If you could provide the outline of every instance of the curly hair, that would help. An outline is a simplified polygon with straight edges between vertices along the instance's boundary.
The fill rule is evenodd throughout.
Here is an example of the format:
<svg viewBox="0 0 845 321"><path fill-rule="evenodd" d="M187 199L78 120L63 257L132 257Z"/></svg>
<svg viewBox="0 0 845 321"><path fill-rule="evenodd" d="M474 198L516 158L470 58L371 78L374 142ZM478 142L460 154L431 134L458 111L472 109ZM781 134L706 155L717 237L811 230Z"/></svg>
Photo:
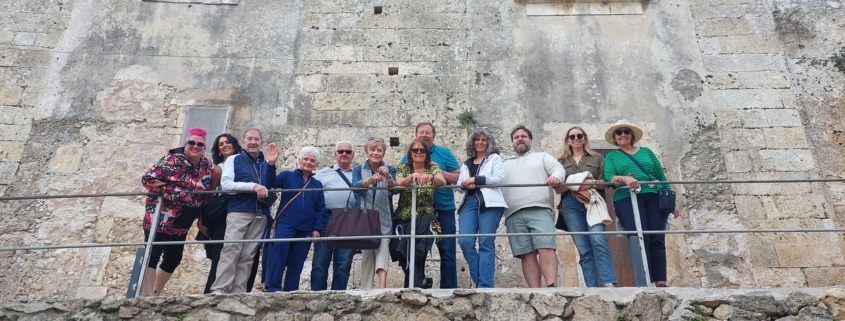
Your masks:
<svg viewBox="0 0 845 321"><path fill-rule="evenodd" d="M475 140L484 135L487 139L487 150L485 151L485 155L495 154L499 154L499 149L494 137L489 129L485 127L486 128L478 128L469 136L465 145L465 149L468 157L473 158L478 157L477 153L475 149Z"/></svg>

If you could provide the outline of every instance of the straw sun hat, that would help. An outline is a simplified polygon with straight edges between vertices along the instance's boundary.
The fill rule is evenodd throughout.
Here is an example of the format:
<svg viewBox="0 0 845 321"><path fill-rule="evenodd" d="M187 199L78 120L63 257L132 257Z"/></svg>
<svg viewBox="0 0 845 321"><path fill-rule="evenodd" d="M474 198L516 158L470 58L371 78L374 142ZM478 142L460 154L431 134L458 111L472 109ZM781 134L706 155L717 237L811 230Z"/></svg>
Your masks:
<svg viewBox="0 0 845 321"><path fill-rule="evenodd" d="M633 135L632 140L632 145L634 144L642 138L643 134L642 130L625 119L621 119L615 123L615 125L611 127L606 131L605 136L606 141L612 145L617 145L614 139L614 133L617 129L626 127L631 129Z"/></svg>

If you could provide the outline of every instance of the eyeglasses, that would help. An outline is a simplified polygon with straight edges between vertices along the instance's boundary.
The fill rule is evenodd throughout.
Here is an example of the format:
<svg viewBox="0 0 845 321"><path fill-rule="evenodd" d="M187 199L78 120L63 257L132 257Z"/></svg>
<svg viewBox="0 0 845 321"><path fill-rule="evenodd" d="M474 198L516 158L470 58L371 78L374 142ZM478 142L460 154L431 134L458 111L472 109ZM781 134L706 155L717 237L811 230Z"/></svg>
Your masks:
<svg viewBox="0 0 845 321"><path fill-rule="evenodd" d="M186 141L186 143L190 146L196 146L200 148L204 148L206 146L205 143L201 142L197 142L190 140Z"/></svg>
<svg viewBox="0 0 845 321"><path fill-rule="evenodd" d="M378 141L383 142L385 141L381 138L375 137L370 137L369 136L368 141Z"/></svg>
<svg viewBox="0 0 845 321"><path fill-rule="evenodd" d="M341 154L345 154L349 155L353 154L353 151L348 149L344 150L337 150L336 153L340 155Z"/></svg>
<svg viewBox="0 0 845 321"><path fill-rule="evenodd" d="M617 129L615 132L616 135L620 136L624 134L626 135L630 135L632 132L632 130L627 128L623 129Z"/></svg>
<svg viewBox="0 0 845 321"><path fill-rule="evenodd" d="M410 150L411 152L416 154L421 153L425 153L426 151L426 149L424 148L411 148Z"/></svg>
<svg viewBox="0 0 845 321"><path fill-rule="evenodd" d="M582 134L572 134L567 137L571 140L579 139L583 139L585 136Z"/></svg>

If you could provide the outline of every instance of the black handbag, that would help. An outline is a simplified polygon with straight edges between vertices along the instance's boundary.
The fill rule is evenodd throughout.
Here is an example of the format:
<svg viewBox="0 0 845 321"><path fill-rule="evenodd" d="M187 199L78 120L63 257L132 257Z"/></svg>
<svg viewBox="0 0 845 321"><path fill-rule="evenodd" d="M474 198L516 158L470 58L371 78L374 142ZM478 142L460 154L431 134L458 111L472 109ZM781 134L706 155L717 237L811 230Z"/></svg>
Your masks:
<svg viewBox="0 0 845 321"><path fill-rule="evenodd" d="M669 188L661 187L657 187L658 199L658 209L663 213L670 213L674 212L676 205L676 193ZM642 172L648 176L651 181L657 180L649 174L631 155L625 152L620 150L623 154L629 157L630 159Z"/></svg>
<svg viewBox="0 0 845 321"><path fill-rule="evenodd" d="M204 225L209 225L214 223L225 222L228 211L228 201L230 195L226 194L215 196L205 207L205 209L202 215L202 220L207 223Z"/></svg>

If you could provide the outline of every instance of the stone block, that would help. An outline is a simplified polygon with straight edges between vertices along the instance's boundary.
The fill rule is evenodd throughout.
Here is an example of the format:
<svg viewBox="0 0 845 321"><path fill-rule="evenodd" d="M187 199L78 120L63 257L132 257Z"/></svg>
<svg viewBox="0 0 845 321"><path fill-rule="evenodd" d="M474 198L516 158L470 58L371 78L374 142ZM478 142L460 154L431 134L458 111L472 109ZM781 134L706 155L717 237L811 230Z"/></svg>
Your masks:
<svg viewBox="0 0 845 321"><path fill-rule="evenodd" d="M768 89L772 88L777 89L789 88L790 84L789 83L781 72L769 71L753 71L751 72L741 72L737 73L742 87L752 89Z"/></svg>
<svg viewBox="0 0 845 321"><path fill-rule="evenodd" d="M719 39L722 37L698 37L697 40L701 53L705 55L717 55L721 53L721 46L719 43Z"/></svg>
<svg viewBox="0 0 845 321"><path fill-rule="evenodd" d="M766 147L762 129L724 129L720 131L720 135L722 143L722 147L731 150L737 150L760 149Z"/></svg>
<svg viewBox="0 0 845 321"><path fill-rule="evenodd" d="M799 194L797 195L776 195L771 197L772 201L771 204L767 204L767 217L771 219L795 218L802 219L814 218L819 220L827 217L825 206L825 196L818 194Z"/></svg>
<svg viewBox="0 0 845 321"><path fill-rule="evenodd" d="M312 112L312 121L314 126L320 128L340 126L343 127L363 127L366 123L366 114L355 110L351 110L347 111L316 111Z"/></svg>
<svg viewBox="0 0 845 321"><path fill-rule="evenodd" d="M0 124L0 141L12 141L25 142L29 138L29 134L31 129L31 124L9 125Z"/></svg>
<svg viewBox="0 0 845 321"><path fill-rule="evenodd" d="M371 107L370 103L371 101L369 94L361 93L331 93L324 92L315 94L312 106L315 110L363 110Z"/></svg>
<svg viewBox="0 0 845 321"><path fill-rule="evenodd" d="M807 287L819 287L840 286L845 284L845 267L824 267L820 268L807 268L803 270L807 280Z"/></svg>
<svg viewBox="0 0 845 321"><path fill-rule="evenodd" d="M312 74L310 75L300 75L296 76L295 81L300 86L300 91L305 92L319 92L324 90L327 76L322 74Z"/></svg>
<svg viewBox="0 0 845 321"><path fill-rule="evenodd" d="M10 43L14 40L15 34L14 32L10 31L0 30L0 44L6 44Z"/></svg>
<svg viewBox="0 0 845 321"><path fill-rule="evenodd" d="M782 89L778 91L778 95L781 101L784 108L796 108L798 107L796 101L795 95L793 91L790 89Z"/></svg>
<svg viewBox="0 0 845 321"><path fill-rule="evenodd" d="M390 63L365 62L351 61L330 61L320 67L320 72L328 74L375 74L384 71Z"/></svg>
<svg viewBox="0 0 845 321"><path fill-rule="evenodd" d="M783 70L782 66L777 70L778 64L776 60L783 58L778 55L754 54L732 54L730 55L705 55L702 57L704 66L706 70L714 72L731 72L752 71Z"/></svg>
<svg viewBox="0 0 845 321"><path fill-rule="evenodd" d="M48 171L54 173L73 173L78 170L81 160L83 150L81 146L75 145L68 145L66 146L62 146L56 149L54 156L50 163Z"/></svg>
<svg viewBox="0 0 845 321"><path fill-rule="evenodd" d="M717 89L721 90L728 89L739 89L741 85L738 78L736 73L713 73L705 76L705 79L708 85L713 89Z"/></svg>
<svg viewBox="0 0 845 321"><path fill-rule="evenodd" d="M778 126L787 127L801 127L802 123L798 111L794 109L766 109L765 111L766 119L769 125L774 127Z"/></svg>
<svg viewBox="0 0 845 321"><path fill-rule="evenodd" d="M30 46L34 45L39 34L32 32L16 32L12 43L16 46Z"/></svg>
<svg viewBox="0 0 845 321"><path fill-rule="evenodd" d="M761 170L780 171L784 172L805 171L810 171L814 169L815 163L811 151L803 149L784 149L780 150L762 150L758 151Z"/></svg>
<svg viewBox="0 0 845 321"><path fill-rule="evenodd" d="M363 55L357 47L353 46L317 46L304 44L300 47L300 51L299 53L302 60L323 60L354 61L358 61L363 60Z"/></svg>
<svg viewBox="0 0 845 321"><path fill-rule="evenodd" d="M330 74L328 80L327 79L326 90L328 92L365 93L373 91L376 82L374 75L362 74Z"/></svg>
<svg viewBox="0 0 845 321"><path fill-rule="evenodd" d="M809 148L809 145L805 136L804 129L801 127L774 127L763 129L766 140L767 148L774 149L779 149L794 148L796 149Z"/></svg>
<svg viewBox="0 0 845 321"><path fill-rule="evenodd" d="M800 268L807 267L823 267L840 266L845 265L845 259L843 256L842 251L838 243L817 243L812 243L773 244L778 256L778 260L781 267L796 267Z"/></svg>
<svg viewBox="0 0 845 321"><path fill-rule="evenodd" d="M429 75L408 75L410 76L405 76L399 84L399 89L403 92L460 92L465 90L466 86L465 78L461 76Z"/></svg>
<svg viewBox="0 0 845 321"><path fill-rule="evenodd" d="M725 153L725 158L726 170L729 172L749 172L753 170L753 165L748 151L736 151L732 152Z"/></svg>
<svg viewBox="0 0 845 321"><path fill-rule="evenodd" d="M80 286L77 288L76 297L74 298L81 299L85 299L96 300L103 299L107 293L108 287L102 286Z"/></svg>
<svg viewBox="0 0 845 321"><path fill-rule="evenodd" d="M806 287L806 279L800 268L776 268L754 267L750 270L753 276L753 283L756 288L801 288Z"/></svg>
<svg viewBox="0 0 845 321"><path fill-rule="evenodd" d="M309 1L305 2L305 11L312 13L343 13L360 12L364 4L358 1L352 0L338 0L336 1Z"/></svg>
<svg viewBox="0 0 845 321"><path fill-rule="evenodd" d="M617 15L639 15L643 14L643 7L642 3L638 1L632 2L610 2L610 14Z"/></svg>
<svg viewBox="0 0 845 321"><path fill-rule="evenodd" d="M774 268L779 267L779 265L776 252L773 245L763 241L761 239L760 242L749 242L749 253L751 264L757 268Z"/></svg>
<svg viewBox="0 0 845 321"><path fill-rule="evenodd" d="M10 106L0 106L0 124L15 125L30 124L32 118L30 114L30 110L27 108L16 107Z"/></svg>
<svg viewBox="0 0 845 321"><path fill-rule="evenodd" d="M140 214L145 212L145 206L144 197L134 197L130 198L124 197L105 197L101 204L98 216L98 220L113 218L120 219L134 219L138 218Z"/></svg>
<svg viewBox="0 0 845 321"><path fill-rule="evenodd" d="M743 195L793 195L804 194L808 191L812 190L812 185L809 183L787 183L789 184L761 183L744 183L731 185L734 194ZM755 181L762 180L801 180L810 178L808 172L753 172L749 173L731 173L728 178L731 180L751 180Z"/></svg>
<svg viewBox="0 0 845 321"><path fill-rule="evenodd" d="M22 142L8 142L0 141L0 162L17 162L21 160L23 153L25 144Z"/></svg>
<svg viewBox="0 0 845 321"><path fill-rule="evenodd" d="M19 105L20 97L23 91L23 88L19 86L0 86L0 105L12 106L13 105Z"/></svg>
<svg viewBox="0 0 845 321"><path fill-rule="evenodd" d="M14 182L16 173L19 166L17 162L0 162L0 185L9 185Z"/></svg>
<svg viewBox="0 0 845 321"><path fill-rule="evenodd" d="M746 226L758 221L765 220L766 218L766 210L759 196L743 195L735 195L734 200L737 209L737 213L740 220Z"/></svg>
<svg viewBox="0 0 845 321"><path fill-rule="evenodd" d="M719 36L742 35L753 34L752 24L747 19L741 18L713 18L696 24L696 30L698 35L703 36Z"/></svg>
<svg viewBox="0 0 845 321"><path fill-rule="evenodd" d="M825 187L829 190L833 203L833 205L838 206L845 206L845 183L839 182L828 182L830 183L825 183Z"/></svg>
<svg viewBox="0 0 845 321"><path fill-rule="evenodd" d="M42 68L50 64L51 54L50 52L43 50L34 50L10 48L0 48L0 67L10 66L13 67L38 67Z"/></svg>
<svg viewBox="0 0 845 321"><path fill-rule="evenodd" d="M716 108L729 109L769 108L780 108L782 107L777 90L771 89L738 89L734 90L715 90L711 91L711 95L713 103Z"/></svg>
<svg viewBox="0 0 845 321"><path fill-rule="evenodd" d="M740 111L734 110L719 109L715 111L716 118L719 128L734 128L743 127L740 115Z"/></svg>
<svg viewBox="0 0 845 321"><path fill-rule="evenodd" d="M769 126L766 116L766 110L762 109L751 109L749 110L740 110L739 112L742 121L743 127L750 128L764 128Z"/></svg>
<svg viewBox="0 0 845 321"><path fill-rule="evenodd" d="M729 54L733 53L738 54L757 54L778 53L782 52L780 45L780 40L773 34L764 35L756 34L751 35L733 36L728 36L720 39L721 53L725 54Z"/></svg>

